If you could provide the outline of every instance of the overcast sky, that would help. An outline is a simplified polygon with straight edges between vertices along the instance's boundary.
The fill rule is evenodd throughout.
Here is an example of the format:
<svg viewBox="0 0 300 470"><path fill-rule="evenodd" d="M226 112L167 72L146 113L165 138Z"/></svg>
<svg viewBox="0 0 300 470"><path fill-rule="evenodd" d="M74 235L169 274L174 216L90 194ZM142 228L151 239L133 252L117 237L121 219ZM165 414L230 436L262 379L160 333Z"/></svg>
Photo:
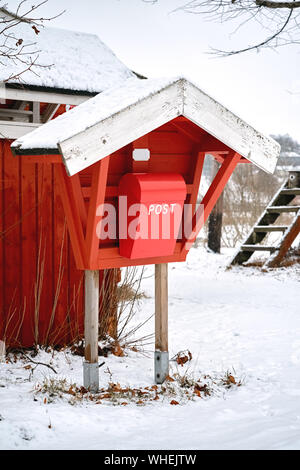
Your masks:
<svg viewBox="0 0 300 470"><path fill-rule="evenodd" d="M235 25L206 22L201 15L193 15L182 12L170 12L185 0L160 0L155 4L145 3L141 0L85 0L84 2L76 0L50 0L42 12L50 15L66 8L66 14L51 22L51 26L93 33L97 34L117 55L128 67L149 77L184 75L190 78L206 91L261 131L268 133L288 133L300 141L300 45L281 49L277 51L265 50L258 53L253 52L228 58L212 58L207 52L210 46L218 48L229 48L247 45L262 37L262 32L258 27L245 29L230 36ZM15 0L8 0L9 5Z"/></svg>

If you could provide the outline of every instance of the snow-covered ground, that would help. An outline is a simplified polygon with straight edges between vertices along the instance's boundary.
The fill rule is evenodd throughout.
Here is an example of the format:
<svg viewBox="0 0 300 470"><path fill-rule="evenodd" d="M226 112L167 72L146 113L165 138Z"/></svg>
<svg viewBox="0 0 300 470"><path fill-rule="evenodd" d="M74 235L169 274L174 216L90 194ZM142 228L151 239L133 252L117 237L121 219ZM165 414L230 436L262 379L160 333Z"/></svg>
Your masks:
<svg viewBox="0 0 300 470"><path fill-rule="evenodd" d="M0 449L300 449L300 265L263 272L257 268L235 268L225 271L226 263L232 254L231 249L220 255L209 254L202 248L193 248L186 263L169 265L169 336L170 358L179 351L189 349L194 358L184 366L177 366L178 372L197 378L206 374L219 378L230 370L236 379L242 381L242 386L228 389L217 386L212 396L188 401L176 397L180 405L171 406L169 397L147 402L142 406L129 402L128 406L114 405L102 399L101 405L85 399L72 406L65 398L48 402L47 395L32 392L46 377L64 378L71 383L82 384L82 357L71 355L69 351L50 354L43 351L33 360L51 363L59 374L55 375L49 368L38 366L32 374L27 360L0 364ZM122 387L130 386L139 388L153 385L153 345L147 345L145 353L129 351L125 357L109 356L100 370L101 386L106 387L109 382L120 383ZM134 320L138 322L152 314L154 309L152 267L148 267L142 289L150 296L141 302L139 311ZM154 327L152 318L138 335L152 332ZM176 373L176 366L172 363L171 376Z"/></svg>

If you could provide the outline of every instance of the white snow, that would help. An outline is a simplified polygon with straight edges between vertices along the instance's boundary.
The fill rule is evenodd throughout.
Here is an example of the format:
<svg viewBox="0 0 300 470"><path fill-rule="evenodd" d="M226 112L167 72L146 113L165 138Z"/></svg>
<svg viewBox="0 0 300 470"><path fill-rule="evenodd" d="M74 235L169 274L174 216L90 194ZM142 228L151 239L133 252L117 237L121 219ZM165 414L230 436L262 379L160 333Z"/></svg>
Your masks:
<svg viewBox="0 0 300 470"><path fill-rule="evenodd" d="M300 265L263 272L257 268L235 267L227 272L224 267L234 252L227 250L221 255L208 254L203 248L193 248L189 254L187 262L169 265L169 341L171 357L180 350L189 349L193 355L192 361L178 370L187 371L197 377L202 374L220 374L228 370L243 381L243 385L227 391L221 389L213 396L171 406L169 400L151 402L142 407L131 403L126 406L114 406L108 403L96 404L88 401L72 406L64 400L44 404L44 396L38 395L34 402L33 387L45 377L58 377L47 368L39 365L29 381L30 371L23 368L29 362L19 361L14 364L0 364L0 449L300 449L300 317L299 313L300 295ZM130 351L126 357L109 356L100 370L101 387L111 379L105 371L109 367L114 382L135 387L153 385L153 344L143 354ZM82 385L82 358L63 352L53 354L52 364L58 371L58 376ZM153 277L146 277L142 287L150 297L142 301L135 322L146 318L154 312ZM35 360L50 362L52 355L41 351ZM138 335L153 332L153 318ZM152 267L148 267L146 274L153 275ZM175 373L173 364L171 374Z"/></svg>
<svg viewBox="0 0 300 470"><path fill-rule="evenodd" d="M274 171L280 150L279 144L272 139L261 134L208 95L190 81L183 77L172 77L141 80L136 78L128 79L119 86L110 88L75 108L18 139L12 144L12 148L16 148L20 153L24 150L37 150L60 149L69 175L73 175L117 150L137 138L181 114L186 117L253 163L268 172ZM156 105L156 112L151 114L151 98L162 98ZM112 117L112 122L106 119ZM136 108L137 103L142 106ZM143 110L142 101L145 106ZM131 109L135 110L130 114Z"/></svg>
<svg viewBox="0 0 300 470"><path fill-rule="evenodd" d="M78 91L94 92L98 93L107 88L118 85L127 79L135 76L96 35L54 28L39 28L40 32L37 36L29 24L21 24L14 28L12 32L17 39L23 39L23 45L32 43L32 46L23 48L22 54L32 50L31 58L37 57L35 51L39 51L36 63L44 67L34 66L32 71L23 72L19 79L22 84ZM0 82L14 76L27 68L26 64L3 57L1 57ZM28 62L30 56L24 55L22 59ZM9 82L18 83L18 80L12 78ZM10 45L15 46L16 40L12 40Z"/></svg>
<svg viewBox="0 0 300 470"><path fill-rule="evenodd" d="M161 78L142 80L135 78L130 78L120 85L106 90L94 97L89 99L84 103L42 126L15 141L12 146L14 148L18 147L23 150L28 149L57 149L58 143L84 131L90 127L119 112L164 88L180 79L180 77L172 78Z"/></svg>

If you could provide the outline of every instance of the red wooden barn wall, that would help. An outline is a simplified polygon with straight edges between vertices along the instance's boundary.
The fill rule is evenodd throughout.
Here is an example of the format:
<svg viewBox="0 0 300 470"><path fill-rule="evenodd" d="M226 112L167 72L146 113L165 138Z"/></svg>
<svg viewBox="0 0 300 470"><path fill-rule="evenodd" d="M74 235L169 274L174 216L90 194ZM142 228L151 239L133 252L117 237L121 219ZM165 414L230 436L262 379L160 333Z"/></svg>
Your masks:
<svg viewBox="0 0 300 470"><path fill-rule="evenodd" d="M56 180L56 169L54 164L38 165L34 163L24 163L21 158L13 156L10 150L11 141L1 139L0 144L0 304L0 339L5 339L8 345L30 346L35 343L44 344L63 344L75 338L83 329L83 273L76 269L67 231L64 214L59 194L59 190Z"/></svg>

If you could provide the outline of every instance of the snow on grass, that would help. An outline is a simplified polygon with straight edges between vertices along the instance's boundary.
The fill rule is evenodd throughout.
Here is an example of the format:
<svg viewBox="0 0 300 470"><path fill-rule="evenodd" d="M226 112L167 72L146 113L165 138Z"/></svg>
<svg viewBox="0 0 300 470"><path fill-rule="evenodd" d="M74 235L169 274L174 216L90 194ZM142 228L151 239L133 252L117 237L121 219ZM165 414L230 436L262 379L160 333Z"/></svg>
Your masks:
<svg viewBox="0 0 300 470"><path fill-rule="evenodd" d="M52 380L64 383L67 391L72 383L80 389L82 385L82 358L71 354L69 350L51 353L41 351L33 360L50 364L57 373L42 365L36 366L25 359L0 364L0 449L292 449L300 449L300 377L299 373L300 353L300 294L299 289L300 273L299 264L285 268L263 271L256 267L224 269L232 254L232 249L221 255L208 254L203 248L191 249L187 262L170 265L169 276L169 341L171 359L178 351L191 350L193 358L181 367L172 360L170 375L177 380L166 385L172 393L162 393L156 401L152 399L156 393L152 390L141 405L124 394L114 402L102 398L100 405L86 396L74 401L74 395L66 393L49 400L48 392L38 388ZM127 349L125 357L110 356L99 360L106 363L100 367L100 387L106 390L113 383L122 389L136 389L144 392L153 387L153 344L140 353ZM153 267L147 267L143 288L149 297L142 300L135 321L139 322L154 312L153 283ZM206 382L212 393L207 397L203 392L200 399L194 392L194 382L191 387L191 400L184 397L185 389L180 387L180 377L195 381ZM228 388L222 382L230 374L243 385ZM154 318L137 335L150 334L154 328ZM172 407L171 400L180 404Z"/></svg>

